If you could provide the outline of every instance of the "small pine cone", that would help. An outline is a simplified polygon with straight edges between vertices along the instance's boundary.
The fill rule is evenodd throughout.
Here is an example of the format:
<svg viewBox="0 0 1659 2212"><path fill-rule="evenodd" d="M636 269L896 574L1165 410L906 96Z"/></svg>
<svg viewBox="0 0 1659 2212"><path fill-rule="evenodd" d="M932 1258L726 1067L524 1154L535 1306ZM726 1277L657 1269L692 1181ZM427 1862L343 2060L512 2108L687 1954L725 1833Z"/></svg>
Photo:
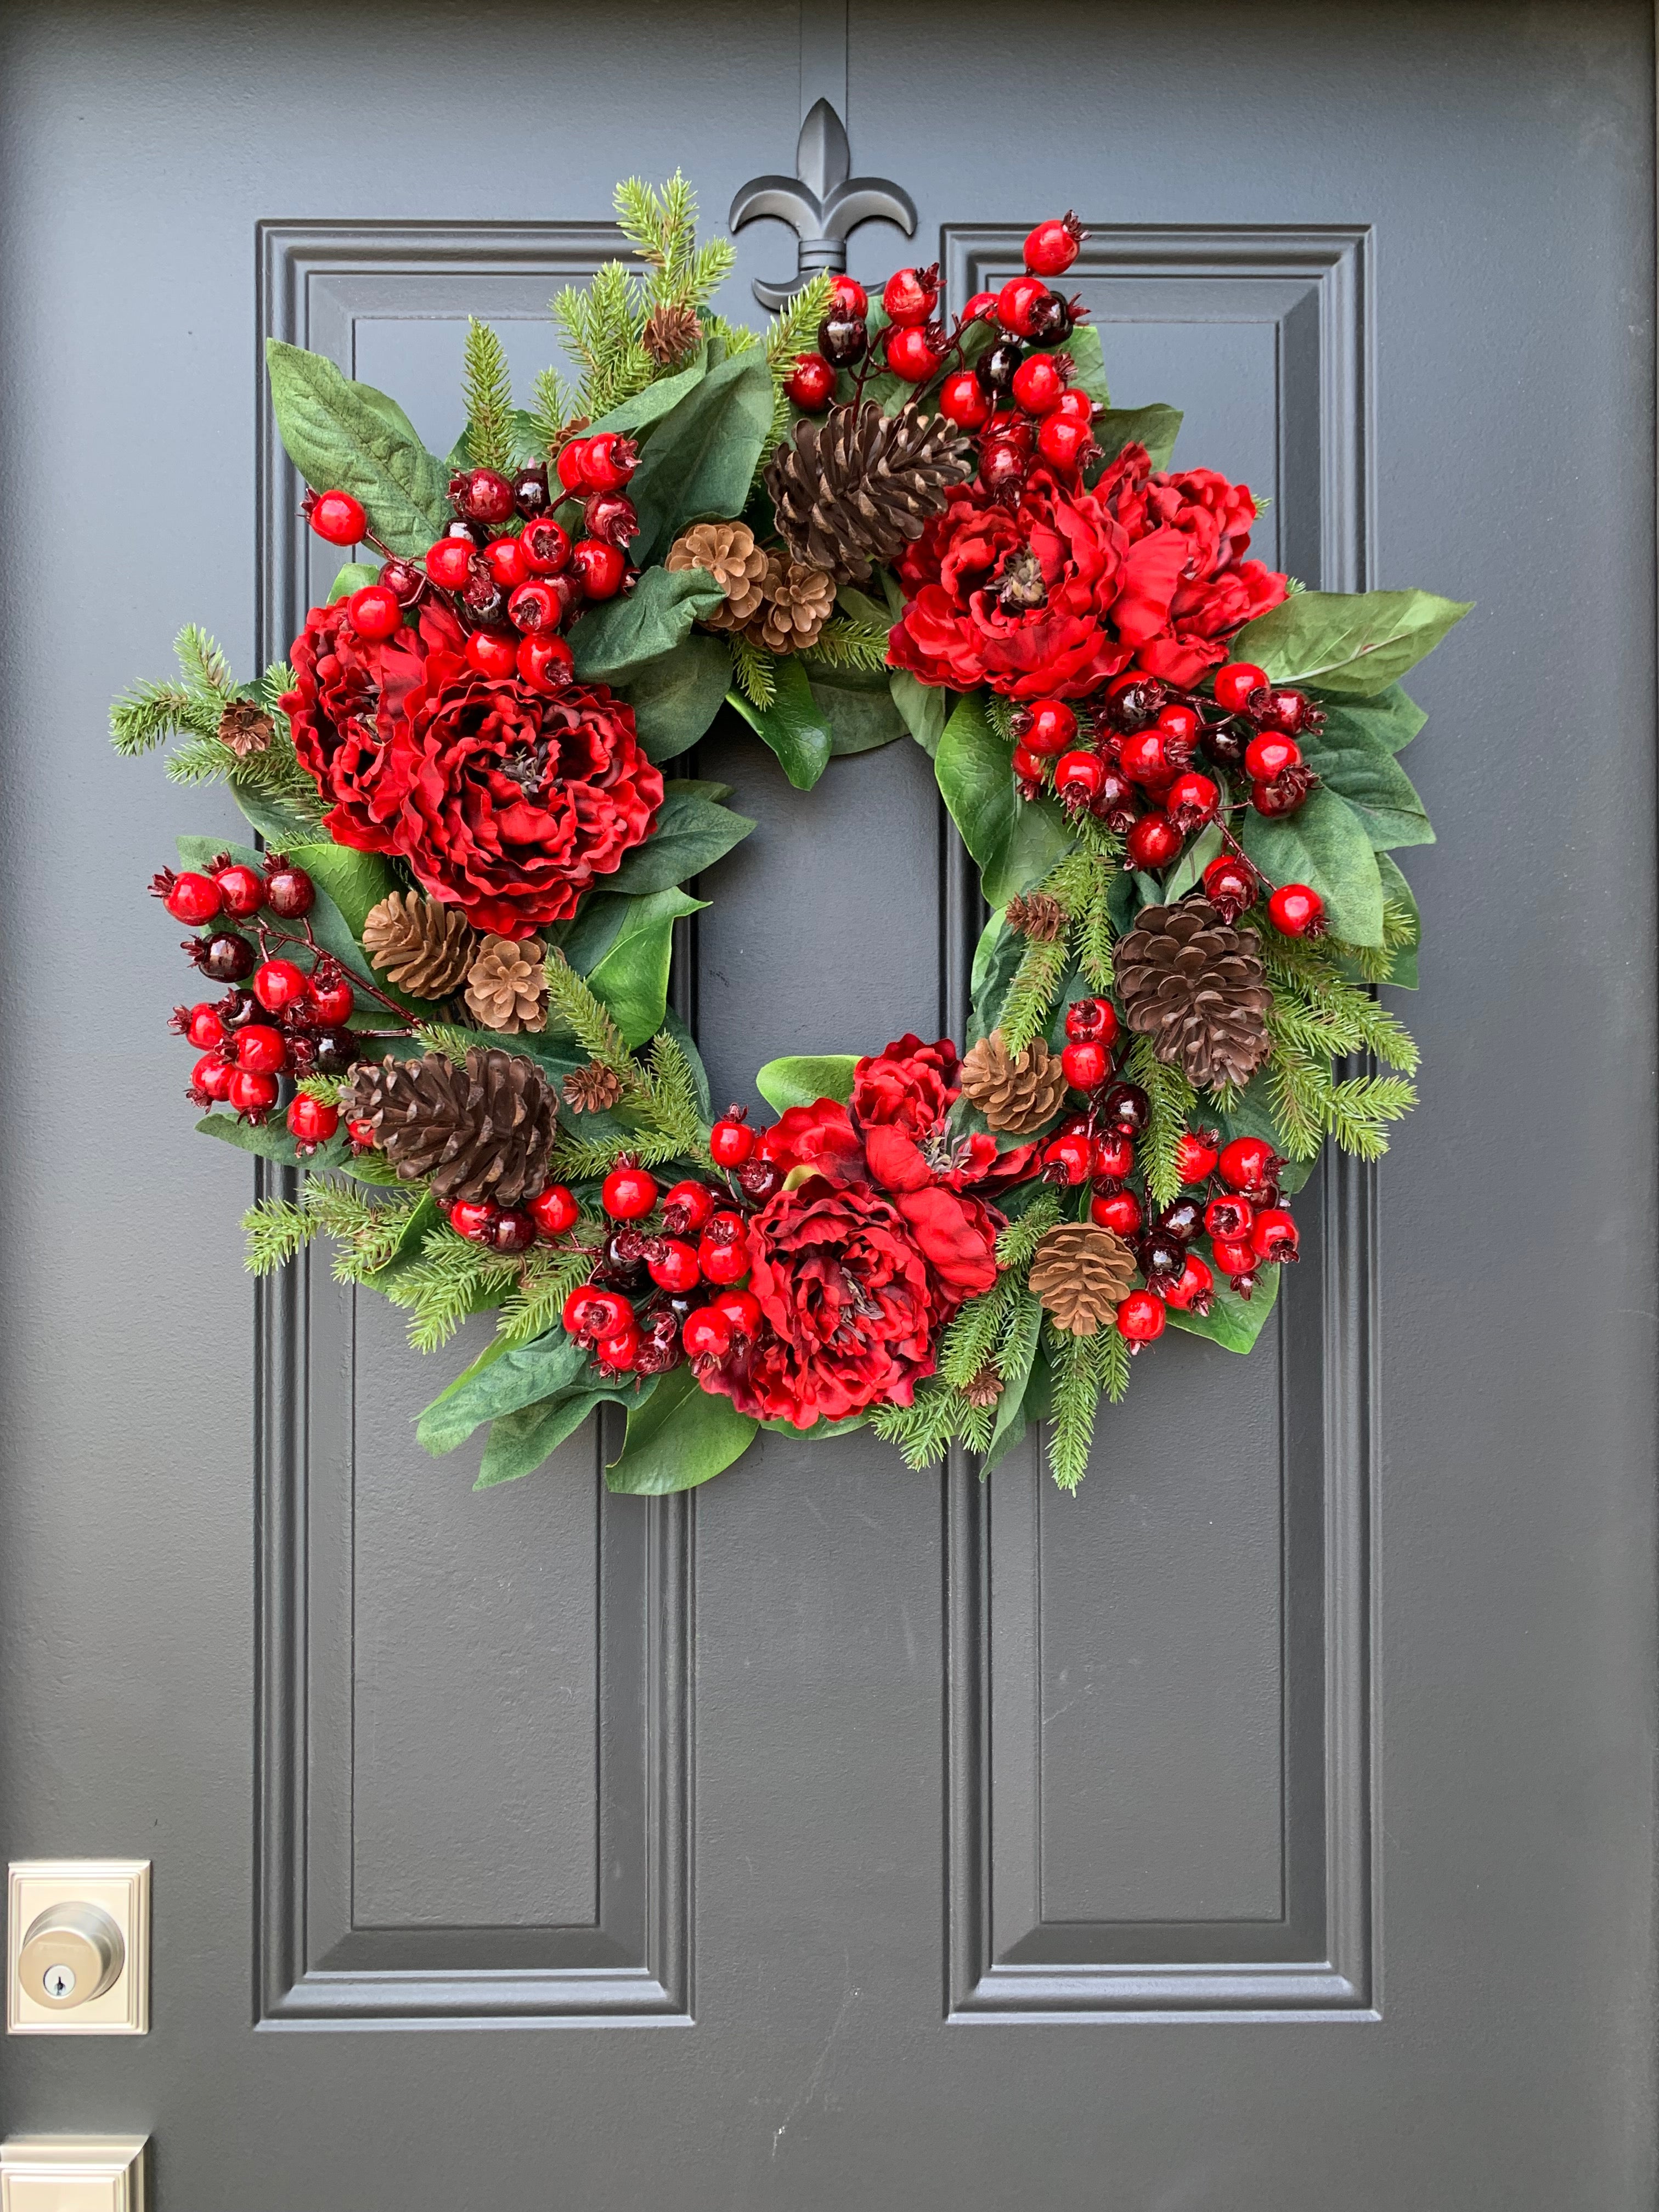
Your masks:
<svg viewBox="0 0 1659 2212"><path fill-rule="evenodd" d="M913 403L889 416L873 400L834 406L823 418L803 417L795 426L792 442L778 447L764 476L781 531L796 560L831 573L839 582L865 582L875 566L890 565L944 507L951 490L975 472L968 441L941 416L922 416Z"/></svg>
<svg viewBox="0 0 1659 2212"><path fill-rule="evenodd" d="M809 649L836 607L836 580L826 571L774 554L769 560L763 587L765 596L759 615L744 630L749 641L781 654Z"/></svg>
<svg viewBox="0 0 1659 2212"><path fill-rule="evenodd" d="M1117 1305L1131 1289L1137 1264L1129 1246L1112 1231L1089 1222L1063 1222L1046 1232L1037 1244L1030 1271L1030 1287L1059 1329L1088 1338L1113 1321Z"/></svg>
<svg viewBox="0 0 1659 2212"><path fill-rule="evenodd" d="M963 1396L970 1406L979 1410L987 1410L999 1402L1005 1389L1003 1379L994 1364L987 1363L963 1387Z"/></svg>
<svg viewBox="0 0 1659 2212"><path fill-rule="evenodd" d="M1225 924L1207 900L1196 896L1174 905L1146 907L1115 949L1116 983L1125 1019L1132 1030L1149 1037L1158 1059L1180 1069L1195 1087L1246 1085L1272 1048L1266 1020L1273 1003L1255 932Z"/></svg>
<svg viewBox="0 0 1659 2212"><path fill-rule="evenodd" d="M605 1112L616 1105L622 1096L622 1081L615 1071L597 1061L591 1061L566 1077L562 1087L565 1102L577 1113Z"/></svg>
<svg viewBox="0 0 1659 2212"><path fill-rule="evenodd" d="M1037 1036L1022 1053L1010 1054L999 1030L973 1046L961 1064L962 1091L982 1114L994 1131L1027 1135L1039 1129L1060 1110L1068 1089L1060 1057L1051 1052L1045 1040Z"/></svg>
<svg viewBox="0 0 1659 2212"><path fill-rule="evenodd" d="M1011 928L1033 941L1054 942L1066 928L1070 916L1060 900L1048 894L1039 892L1029 895L1018 895L1008 902L1004 917Z"/></svg>
<svg viewBox="0 0 1659 2212"><path fill-rule="evenodd" d="M544 945L534 939L522 943L490 934L483 939L468 972L465 995L466 1005L482 1027L503 1033L540 1032L545 1026L547 1002Z"/></svg>
<svg viewBox="0 0 1659 2212"><path fill-rule="evenodd" d="M268 750L275 732L274 718L252 700L234 699L226 704L218 726L217 737L239 759L246 759Z"/></svg>
<svg viewBox="0 0 1659 2212"><path fill-rule="evenodd" d="M686 305L662 304L652 310L641 332L641 344L653 360L664 368L672 368L683 361L699 345L702 328L696 310Z"/></svg>
<svg viewBox="0 0 1659 2212"><path fill-rule="evenodd" d="M403 1181L429 1179L434 1199L447 1204L492 1200L507 1206L534 1199L544 1188L557 1109L556 1095L533 1060L495 1048L473 1048L459 1067L435 1052L414 1061L362 1062L354 1066L339 1103L343 1120L369 1121L376 1143Z"/></svg>
<svg viewBox="0 0 1659 2212"><path fill-rule="evenodd" d="M433 1002L445 998L462 983L471 964L477 939L463 914L457 908L416 893L392 893L371 909L364 922L362 942L371 962L399 991Z"/></svg>
<svg viewBox="0 0 1659 2212"><path fill-rule="evenodd" d="M702 618L705 628L719 631L739 629L757 617L763 608L769 556L756 543L752 531L742 521L716 521L696 525L681 534L673 543L663 565L673 572L700 567L714 576L726 595L724 605Z"/></svg>

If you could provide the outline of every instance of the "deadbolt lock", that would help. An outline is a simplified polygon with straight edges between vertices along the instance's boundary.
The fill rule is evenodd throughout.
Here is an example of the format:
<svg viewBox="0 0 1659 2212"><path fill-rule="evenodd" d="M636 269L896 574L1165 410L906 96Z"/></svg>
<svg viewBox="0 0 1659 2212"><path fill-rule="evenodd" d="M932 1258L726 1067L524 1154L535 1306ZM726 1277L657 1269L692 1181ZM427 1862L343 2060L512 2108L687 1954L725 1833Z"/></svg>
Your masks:
<svg viewBox="0 0 1659 2212"><path fill-rule="evenodd" d="M14 2033L143 2033L148 2026L149 1863L146 1862L35 1862L14 1864L9 1869L8 1930L8 2027Z"/></svg>

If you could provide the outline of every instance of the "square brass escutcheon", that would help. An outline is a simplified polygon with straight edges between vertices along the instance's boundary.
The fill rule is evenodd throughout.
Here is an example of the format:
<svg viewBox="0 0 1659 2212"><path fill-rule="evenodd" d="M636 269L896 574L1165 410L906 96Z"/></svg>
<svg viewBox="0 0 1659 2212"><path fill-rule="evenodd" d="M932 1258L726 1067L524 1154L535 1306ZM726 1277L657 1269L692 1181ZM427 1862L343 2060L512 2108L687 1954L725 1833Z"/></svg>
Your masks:
<svg viewBox="0 0 1659 2212"><path fill-rule="evenodd" d="M8 1869L7 2027L15 2034L88 2035L143 2034L149 2024L150 1863L147 1861L15 1862Z"/></svg>
<svg viewBox="0 0 1659 2212"><path fill-rule="evenodd" d="M43 2137L21 2139L0 2144L0 2212L146 2212L144 2137Z"/></svg>

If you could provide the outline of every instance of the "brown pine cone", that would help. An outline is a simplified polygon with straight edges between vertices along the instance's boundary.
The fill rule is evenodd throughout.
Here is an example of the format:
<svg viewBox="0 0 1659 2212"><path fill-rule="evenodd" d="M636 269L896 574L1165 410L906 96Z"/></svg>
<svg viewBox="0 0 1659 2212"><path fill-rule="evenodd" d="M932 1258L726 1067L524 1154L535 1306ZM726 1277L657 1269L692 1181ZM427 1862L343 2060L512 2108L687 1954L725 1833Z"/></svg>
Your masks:
<svg viewBox="0 0 1659 2212"><path fill-rule="evenodd" d="M999 1030L972 1046L961 1064L962 1091L983 1115L993 1131L1028 1135L1042 1127L1063 1105L1067 1086L1060 1055L1052 1053L1044 1039L1037 1037L1018 1054L1009 1054Z"/></svg>
<svg viewBox="0 0 1659 2212"><path fill-rule="evenodd" d="M1005 1389L1003 1379L994 1364L988 1363L963 1387L963 1395L970 1406L979 1410L987 1410L999 1402Z"/></svg>
<svg viewBox="0 0 1659 2212"><path fill-rule="evenodd" d="M533 1199L544 1188L557 1109L556 1094L533 1060L494 1048L473 1048L460 1067L436 1052L413 1061L360 1062L354 1067L339 1103L343 1120L369 1121L379 1146L401 1180L429 1179L434 1198L445 1203L491 1200L507 1206Z"/></svg>
<svg viewBox="0 0 1659 2212"><path fill-rule="evenodd" d="M742 521L714 521L692 526L675 540L665 559L665 568L678 573L694 567L708 570L726 595L723 605L701 618L705 628L719 631L738 630L757 616L763 607L769 556L757 544L752 531Z"/></svg>
<svg viewBox="0 0 1659 2212"><path fill-rule="evenodd" d="M766 471L765 482L781 532L795 558L847 582L867 581L873 566L889 566L944 507L950 491L975 472L968 441L939 415L924 418L912 404L890 416L873 401L834 406L821 420L804 416L796 425L792 442L779 447Z"/></svg>
<svg viewBox="0 0 1659 2212"><path fill-rule="evenodd" d="M597 1061L592 1061L565 1077L562 1087L565 1102L577 1113L605 1112L617 1104L622 1095L622 1081L614 1070Z"/></svg>
<svg viewBox="0 0 1659 2212"><path fill-rule="evenodd" d="M481 1027L504 1033L539 1032L545 1027L547 1000L544 945L534 939L522 943L490 934L483 939L467 974L465 1003Z"/></svg>
<svg viewBox="0 0 1659 2212"><path fill-rule="evenodd" d="M1124 1018L1131 1030L1149 1037L1158 1059L1181 1070L1195 1087L1246 1084L1271 1051L1267 1018L1273 1003L1255 932L1225 924L1206 899L1194 896L1170 907L1144 908L1115 950L1115 976Z"/></svg>
<svg viewBox="0 0 1659 2212"><path fill-rule="evenodd" d="M253 700L234 699L226 704L218 726L217 737L239 759L246 759L268 750L275 732L275 720Z"/></svg>
<svg viewBox="0 0 1659 2212"><path fill-rule="evenodd" d="M1088 1338L1114 1321L1116 1307L1132 1286L1137 1264L1129 1246L1112 1231L1089 1222L1065 1222L1048 1231L1037 1244L1030 1271L1030 1288L1060 1329Z"/></svg>
<svg viewBox="0 0 1659 2212"><path fill-rule="evenodd" d="M1004 916L1009 927L1029 939L1049 943L1060 938L1070 918L1063 903L1050 894L1039 892L1029 895L1018 895L1008 902Z"/></svg>
<svg viewBox="0 0 1659 2212"><path fill-rule="evenodd" d="M411 996L436 1002L460 986L472 962L477 939L464 915L457 908L417 893L392 893L371 909L363 924L362 943L369 961L398 988Z"/></svg>
<svg viewBox="0 0 1659 2212"><path fill-rule="evenodd" d="M653 309L645 322L641 341L647 353L661 367L671 368L684 360L699 344L702 329L696 310L685 305L662 304Z"/></svg>
<svg viewBox="0 0 1659 2212"><path fill-rule="evenodd" d="M763 645L774 653L786 653L807 650L836 609L836 580L827 572L775 554L769 557L763 585L764 597L759 615L747 625L744 634L751 644Z"/></svg>

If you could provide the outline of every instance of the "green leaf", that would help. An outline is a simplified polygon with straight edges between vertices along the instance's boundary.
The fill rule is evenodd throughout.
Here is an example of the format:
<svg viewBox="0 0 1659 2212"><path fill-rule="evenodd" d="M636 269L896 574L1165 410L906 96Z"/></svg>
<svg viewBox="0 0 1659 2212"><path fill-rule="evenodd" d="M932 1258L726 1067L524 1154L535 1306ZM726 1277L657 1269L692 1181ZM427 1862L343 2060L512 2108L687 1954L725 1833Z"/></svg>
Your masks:
<svg viewBox="0 0 1659 2212"><path fill-rule="evenodd" d="M1458 603L1419 590L1349 594L1299 592L1236 634L1230 649L1234 659L1261 665L1273 683L1309 683L1326 691L1366 697L1383 691L1431 650L1470 610L1473 603Z"/></svg>
<svg viewBox="0 0 1659 2212"><path fill-rule="evenodd" d="M1395 951L1387 982L1398 988L1416 989L1419 985L1418 956L1420 939L1420 915L1414 894L1404 874L1386 852L1376 855L1385 901L1403 907L1412 918L1413 932L1411 941Z"/></svg>
<svg viewBox="0 0 1659 2212"><path fill-rule="evenodd" d="M540 1401L577 1382L586 1371L590 1358L585 1349L560 1327L516 1349L502 1349L498 1339L421 1413L416 1425L417 1440L424 1449L436 1457L454 1449L483 1423Z"/></svg>
<svg viewBox="0 0 1659 2212"><path fill-rule="evenodd" d="M329 843L308 843L290 849L289 857L308 873L335 903L359 941L368 914L387 896L399 889L399 882L386 857Z"/></svg>
<svg viewBox="0 0 1659 2212"><path fill-rule="evenodd" d="M909 671L894 670L890 672L889 683L892 698L911 735L930 757L936 757L951 708L952 695L945 687L923 684Z"/></svg>
<svg viewBox="0 0 1659 2212"><path fill-rule="evenodd" d="M602 430L631 433L647 428L664 417L702 380L708 366L708 346L704 342L686 368L656 380L592 422L586 434L594 434Z"/></svg>
<svg viewBox="0 0 1659 2212"><path fill-rule="evenodd" d="M1026 950L1026 939L1007 927L1002 910L993 914L978 939L972 965L970 986L970 1018L963 1047L970 1047L996 1028L1009 990Z"/></svg>
<svg viewBox="0 0 1659 2212"><path fill-rule="evenodd" d="M1173 904L1200 882L1206 866L1221 854L1223 841L1219 824L1211 823L1193 841L1165 879L1161 896L1163 903Z"/></svg>
<svg viewBox="0 0 1659 2212"><path fill-rule="evenodd" d="M775 405L770 375L763 352L757 347L728 359L698 380L656 424L628 489L641 521L632 555L640 564L659 561L679 531L690 522L705 518L728 519L742 514L761 452L770 431Z"/></svg>
<svg viewBox="0 0 1659 2212"><path fill-rule="evenodd" d="M1102 471L1131 442L1146 447L1154 471L1168 469L1183 417L1182 411L1162 403L1153 403L1138 409L1108 410L1095 420L1092 432L1103 454Z"/></svg>
<svg viewBox="0 0 1659 2212"><path fill-rule="evenodd" d="M1396 755L1417 736L1428 719L1424 712L1397 684L1364 699L1341 697L1322 701L1326 718L1326 734L1343 745L1358 738Z"/></svg>
<svg viewBox="0 0 1659 2212"><path fill-rule="evenodd" d="M232 781L228 787L240 810L254 831L274 850L291 850L295 845L313 840L319 835L319 818L304 813L290 804L270 797L257 787Z"/></svg>
<svg viewBox="0 0 1659 2212"><path fill-rule="evenodd" d="M655 1377L633 1388L596 1389L564 1393L498 1418L492 1426L474 1490L483 1490L528 1475L541 1467L556 1447L572 1435L595 1409L605 1403L634 1404L653 1391Z"/></svg>
<svg viewBox="0 0 1659 2212"><path fill-rule="evenodd" d="M812 699L820 716L829 723L833 757L852 756L884 746L906 734L906 726L884 675L848 670L811 673L810 679Z"/></svg>
<svg viewBox="0 0 1659 2212"><path fill-rule="evenodd" d="M282 1116L253 1126L228 1113L210 1113L197 1121L196 1129L244 1152L284 1165L324 1171L345 1166L350 1154L349 1141L342 1132L302 1162Z"/></svg>
<svg viewBox="0 0 1659 2212"><path fill-rule="evenodd" d="M1232 1352L1243 1354L1251 1351L1275 1304L1282 1267L1262 1267L1256 1274L1256 1288L1248 1302L1232 1291L1225 1277L1216 1278L1213 1304L1207 1317L1170 1305L1165 1310L1170 1325L1207 1339Z"/></svg>
<svg viewBox="0 0 1659 2212"><path fill-rule="evenodd" d="M350 381L326 358L271 338L266 341L266 359L273 409L284 447L306 483L315 490L341 489L360 500L378 534L395 554L416 560L441 532L450 520L447 472L442 464L425 450L411 424L393 400L373 387Z"/></svg>
<svg viewBox="0 0 1659 2212"><path fill-rule="evenodd" d="M648 759L659 765L686 750L706 733L724 699L731 678L731 655L721 639L695 632L684 637L672 650L637 668L620 689L635 714L637 738Z"/></svg>
<svg viewBox="0 0 1659 2212"><path fill-rule="evenodd" d="M792 785L799 789L812 789L826 768L832 753L832 735L828 719L814 697L810 681L798 658L781 658L776 665L775 704L763 711L735 689L727 694L728 702L759 735L778 759Z"/></svg>
<svg viewBox="0 0 1659 2212"><path fill-rule="evenodd" d="M343 566L337 574L330 588L327 603L332 605L376 582L380 573L379 566L368 563L355 562Z"/></svg>
<svg viewBox="0 0 1659 2212"><path fill-rule="evenodd" d="M1014 1328L999 1359L1005 1382L991 1437L983 1460L983 1471L988 1473L1022 1436L1028 1423L1024 1404L1041 1334L1042 1310L1039 1301L1028 1291L1021 1291Z"/></svg>
<svg viewBox="0 0 1659 2212"><path fill-rule="evenodd" d="M1069 355L1073 363L1072 383L1104 409L1110 407L1101 334L1092 323L1077 323L1068 336L1051 349Z"/></svg>
<svg viewBox="0 0 1659 2212"><path fill-rule="evenodd" d="M1355 811L1375 849L1434 843L1435 835L1419 797L1390 749L1375 740L1358 724L1358 718L1349 717L1334 727L1329 722L1322 732L1304 733L1300 741L1305 759L1328 790L1333 791Z"/></svg>
<svg viewBox="0 0 1659 2212"><path fill-rule="evenodd" d="M1298 882L1316 890L1324 901L1330 926L1336 935L1355 945L1375 945L1382 942L1382 893L1375 852L1360 817L1335 793L1317 787L1292 816L1271 820L1246 807L1238 832L1244 851L1273 885Z"/></svg>
<svg viewBox="0 0 1659 2212"><path fill-rule="evenodd" d="M1012 770L1010 748L992 726L975 694L963 696L943 732L935 761L936 777L949 811L981 874L984 896L993 908L1005 908L1009 899L1038 882L1075 842L1057 805L1048 799L1029 802L1019 799Z"/></svg>
<svg viewBox="0 0 1659 2212"><path fill-rule="evenodd" d="M631 592L606 601L580 615L569 634L576 674L582 682L629 682L649 663L672 651L689 635L694 621L721 604L723 595L716 580L708 571L695 568L674 573L656 565L644 569Z"/></svg>
<svg viewBox="0 0 1659 2212"><path fill-rule="evenodd" d="M674 921L701 909L709 902L694 898L681 889L672 887L630 900L611 946L587 973L589 985L609 1008L631 1051L661 1028L665 1012Z"/></svg>
<svg viewBox="0 0 1659 2212"><path fill-rule="evenodd" d="M655 828L647 842L627 854L617 872L607 879L606 889L635 894L666 890L693 877L727 853L756 827L754 821L701 795L699 789L668 781Z"/></svg>
<svg viewBox="0 0 1659 2212"><path fill-rule="evenodd" d="M793 1107L808 1106L824 1097L845 1103L852 1093L856 1056L849 1054L781 1057L765 1065L756 1076L756 1088L779 1115Z"/></svg>
<svg viewBox="0 0 1659 2212"><path fill-rule="evenodd" d="M758 1423L738 1413L727 1398L702 1390L689 1366L681 1365L665 1375L648 1403L629 1413L623 1450L606 1470L607 1486L615 1493L659 1494L693 1488L726 1469L747 1449L757 1431Z"/></svg>

